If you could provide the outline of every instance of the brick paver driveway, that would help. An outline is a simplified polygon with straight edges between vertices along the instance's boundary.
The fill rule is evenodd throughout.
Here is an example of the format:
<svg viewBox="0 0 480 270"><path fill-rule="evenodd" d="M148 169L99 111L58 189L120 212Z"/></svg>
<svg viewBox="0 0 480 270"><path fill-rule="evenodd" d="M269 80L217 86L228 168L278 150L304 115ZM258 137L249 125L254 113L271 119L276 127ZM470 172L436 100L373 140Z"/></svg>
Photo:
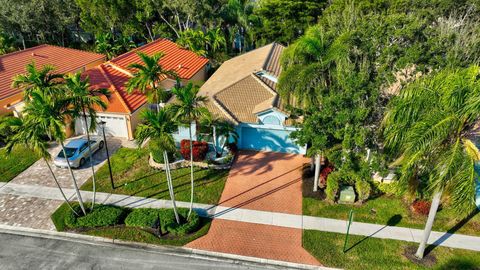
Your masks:
<svg viewBox="0 0 480 270"><path fill-rule="evenodd" d="M261 152L241 151L231 170L219 203L223 206L301 215L302 211L301 176L301 167L310 160L298 155L268 152ZM307 264L319 265L320 263L302 247L302 230L283 227L225 220L215 219L212 223L209 234L188 244L187 247L227 253Z"/></svg>

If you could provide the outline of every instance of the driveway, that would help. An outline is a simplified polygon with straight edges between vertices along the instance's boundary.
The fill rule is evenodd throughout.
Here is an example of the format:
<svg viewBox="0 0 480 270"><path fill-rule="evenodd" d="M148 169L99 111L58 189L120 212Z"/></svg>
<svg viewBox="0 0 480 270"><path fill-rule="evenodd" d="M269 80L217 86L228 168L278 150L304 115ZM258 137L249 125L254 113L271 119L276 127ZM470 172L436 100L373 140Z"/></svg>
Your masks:
<svg viewBox="0 0 480 270"><path fill-rule="evenodd" d="M43 159L40 159L9 182L14 184L35 185L51 187L57 187ZM64 168L57 168L51 161L50 164L61 186L67 188L73 188L73 183L68 169ZM74 174L78 184L80 186L91 177L90 161L88 160L80 169L74 169ZM107 138L109 154L111 155L123 145L128 145L128 141L123 139L115 138ZM92 158L93 160L95 170L102 166L106 159L106 155L105 148L103 148L94 153ZM49 149L50 154L54 157L60 152L61 147L55 143Z"/></svg>
<svg viewBox="0 0 480 270"><path fill-rule="evenodd" d="M219 203L221 206L302 215L302 207L301 170L304 163L308 163L310 160L300 155L266 152L241 151L238 156L231 170ZM305 264L320 265L320 263L302 247L302 230L298 229L226 220L215 219L207 235L188 244L188 247L226 253L230 253Z"/></svg>

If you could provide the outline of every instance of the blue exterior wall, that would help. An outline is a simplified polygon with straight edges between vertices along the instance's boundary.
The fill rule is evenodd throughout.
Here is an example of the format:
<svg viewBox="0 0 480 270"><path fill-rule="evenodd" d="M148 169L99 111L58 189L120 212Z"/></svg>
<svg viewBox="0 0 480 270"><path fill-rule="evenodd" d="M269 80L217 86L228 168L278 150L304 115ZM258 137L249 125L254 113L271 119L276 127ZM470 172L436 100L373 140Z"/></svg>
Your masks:
<svg viewBox="0 0 480 270"><path fill-rule="evenodd" d="M297 129L292 127L288 127L276 125L248 124L243 124L243 123L236 127L239 135L239 149L247 149L261 151L268 151L301 154L306 154L306 147L296 144L290 137L290 133Z"/></svg>

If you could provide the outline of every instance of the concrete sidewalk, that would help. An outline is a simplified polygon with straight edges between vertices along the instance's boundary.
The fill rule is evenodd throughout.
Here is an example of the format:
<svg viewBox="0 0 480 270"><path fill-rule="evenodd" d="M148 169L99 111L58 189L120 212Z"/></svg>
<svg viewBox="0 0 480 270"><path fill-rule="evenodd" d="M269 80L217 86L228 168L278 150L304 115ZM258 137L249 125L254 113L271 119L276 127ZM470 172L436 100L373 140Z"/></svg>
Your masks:
<svg viewBox="0 0 480 270"><path fill-rule="evenodd" d="M339 233L346 233L347 221L325 218L255 210L253 210L203 204L197 204L193 206L200 215L211 218L283 227ZM351 234L369 237L399 240L413 242L420 242L423 230L357 222L353 222L350 231ZM97 193L97 202L101 203L134 208L172 208L172 203L168 200L162 200L124 195L104 193ZM0 187L0 194L61 201L62 198L57 188L9 183ZM435 245L478 251L480 251L480 237L470 236L459 234L453 234L433 231L428 242ZM83 199L89 202L92 198L92 192L81 191ZM63 189L71 200L75 200L75 193L73 189ZM189 207L189 202L177 202L177 207Z"/></svg>

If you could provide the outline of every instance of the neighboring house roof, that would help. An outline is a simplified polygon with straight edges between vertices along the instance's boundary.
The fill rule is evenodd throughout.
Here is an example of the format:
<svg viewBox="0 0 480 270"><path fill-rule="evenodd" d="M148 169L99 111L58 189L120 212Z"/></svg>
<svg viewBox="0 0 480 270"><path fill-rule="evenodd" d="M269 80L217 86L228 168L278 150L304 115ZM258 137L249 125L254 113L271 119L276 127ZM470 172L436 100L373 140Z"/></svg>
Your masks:
<svg viewBox="0 0 480 270"><path fill-rule="evenodd" d="M24 74L26 71L25 66L33 61L37 67L41 67L45 65L53 65L58 73L65 73L74 72L83 68L89 64L106 59L104 55L90 52L56 46L45 44L0 56L0 100L19 93L23 90L17 89L11 87L13 77L19 74Z"/></svg>
<svg viewBox="0 0 480 270"><path fill-rule="evenodd" d="M285 47L277 43L272 43L265 46L231 59L223 63L219 68L200 89L199 95L208 96L208 100L206 106L215 117L223 118L237 123L257 123L257 114L266 110L275 108L281 111L279 97L276 91L277 87L277 79L281 72L281 67L279 62L281 53Z"/></svg>
<svg viewBox="0 0 480 270"><path fill-rule="evenodd" d="M127 67L133 63L142 63L136 52L142 52L151 55L158 52L164 53L164 57L158 62L167 70L173 70L178 74L181 79L190 79L204 67L209 61L208 59L197 55L190 51L182 48L172 41L165 39L159 39L157 40L119 56L84 73L85 75L90 77L90 84L93 89L103 88L110 89L111 95L106 112L119 113L132 113L146 103L147 100L145 95L137 92L128 95L125 85L132 76L132 70Z"/></svg>

